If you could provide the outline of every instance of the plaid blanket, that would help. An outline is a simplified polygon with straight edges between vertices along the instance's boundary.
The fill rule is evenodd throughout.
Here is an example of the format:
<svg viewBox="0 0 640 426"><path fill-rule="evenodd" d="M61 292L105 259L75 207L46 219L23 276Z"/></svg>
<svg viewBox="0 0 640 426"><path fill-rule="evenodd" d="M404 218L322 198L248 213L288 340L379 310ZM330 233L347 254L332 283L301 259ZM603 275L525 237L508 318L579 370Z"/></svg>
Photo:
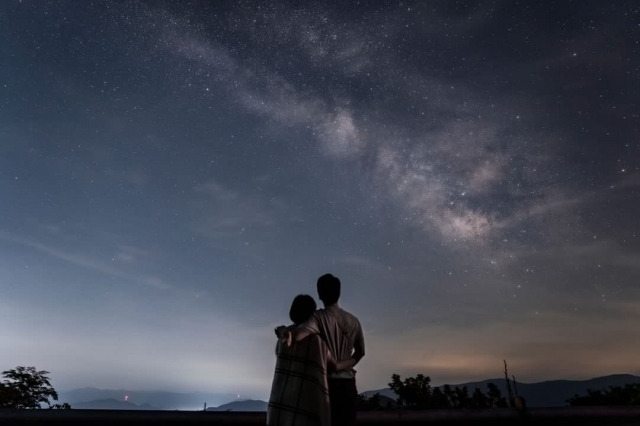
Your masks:
<svg viewBox="0 0 640 426"><path fill-rule="evenodd" d="M267 412L267 426L330 426L330 409L326 369L328 348L318 335L311 335L287 348L286 343L279 342L277 348L277 358L275 372Z"/></svg>

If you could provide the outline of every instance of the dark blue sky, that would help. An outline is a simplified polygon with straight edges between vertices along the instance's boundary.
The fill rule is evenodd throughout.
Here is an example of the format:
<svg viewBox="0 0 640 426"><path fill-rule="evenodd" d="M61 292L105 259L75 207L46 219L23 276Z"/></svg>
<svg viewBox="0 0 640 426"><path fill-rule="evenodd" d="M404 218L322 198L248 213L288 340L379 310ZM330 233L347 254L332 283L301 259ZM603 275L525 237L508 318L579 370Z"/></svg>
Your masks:
<svg viewBox="0 0 640 426"><path fill-rule="evenodd" d="M501 376L503 358L520 381L590 377L612 373L639 373L636 323L640 314L640 202L640 6L634 2L412 1L341 5L239 2L55 1L9 0L0 4L0 329L3 370L26 364L51 371L54 386L221 391L266 398L273 374L273 327L286 321L290 302L297 293L315 294L315 278L329 271L343 280L342 306L361 317L368 352L357 370L360 390L385 387L392 373L430 375L435 385Z"/></svg>

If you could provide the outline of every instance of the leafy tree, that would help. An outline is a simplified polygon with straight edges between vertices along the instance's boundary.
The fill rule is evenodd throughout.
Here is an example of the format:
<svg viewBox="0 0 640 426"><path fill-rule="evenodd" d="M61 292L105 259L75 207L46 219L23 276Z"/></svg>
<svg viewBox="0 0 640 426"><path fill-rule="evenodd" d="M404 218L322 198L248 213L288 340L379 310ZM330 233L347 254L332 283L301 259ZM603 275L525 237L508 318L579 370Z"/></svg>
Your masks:
<svg viewBox="0 0 640 426"><path fill-rule="evenodd" d="M1 372L4 379L0 384L0 408L36 409L40 408L42 403L46 404L51 408L50 397L54 400L58 400L58 394L51 385L48 376L49 372L44 370L38 371L33 367L19 367L14 369ZM67 408L67 404L59 407Z"/></svg>
<svg viewBox="0 0 640 426"><path fill-rule="evenodd" d="M456 402L455 408L470 408L472 405L472 401L469 395L468 389L465 385L461 388L457 387L454 389Z"/></svg>
<svg viewBox="0 0 640 426"><path fill-rule="evenodd" d="M364 411L370 411L389 410L395 408L395 403L392 399L385 396L381 396L379 393L375 393L368 398L364 395L359 395L358 409Z"/></svg>
<svg viewBox="0 0 640 426"><path fill-rule="evenodd" d="M2 382L0 382L0 408L9 408L14 406L14 401L20 398L18 392L14 388L9 386Z"/></svg>
<svg viewBox="0 0 640 426"><path fill-rule="evenodd" d="M576 395L567 401L572 406L603 406L640 405L640 383L633 384L628 384L622 387L609 387L609 389L604 391L598 390L587 390L587 395L583 396Z"/></svg>
<svg viewBox="0 0 640 426"><path fill-rule="evenodd" d="M475 388L473 394L469 395L469 389L465 386L453 388L447 384L441 387L431 388L429 377L422 374L416 376L403 379L397 374L392 374L392 380L388 385L398 396L397 403L410 409L414 409L479 408L508 408L508 403L495 383L487 383L487 394L483 393L479 388ZM367 403L372 404L374 400Z"/></svg>
<svg viewBox="0 0 640 426"><path fill-rule="evenodd" d="M496 408L505 408L509 406L506 400L502 395L500 389L493 383L488 383L487 386L488 390L487 395L489 399L489 407Z"/></svg>
<svg viewBox="0 0 640 426"><path fill-rule="evenodd" d="M471 397L471 407L476 409L485 408L490 408L490 400L480 389L476 387Z"/></svg>
<svg viewBox="0 0 640 426"><path fill-rule="evenodd" d="M392 374L392 380L388 385L398 396L398 404L407 406L408 408L419 409L431 408L431 395L430 377L419 374L415 377L410 377L402 380L399 374Z"/></svg>
<svg viewBox="0 0 640 426"><path fill-rule="evenodd" d="M454 407L456 403L455 392L448 383L443 386L443 393L447 401L447 407Z"/></svg>
<svg viewBox="0 0 640 426"><path fill-rule="evenodd" d="M382 408L380 402L380 397L379 393L374 393L371 397L367 397L364 395L358 395L358 409L365 411L377 410Z"/></svg>
<svg viewBox="0 0 640 426"><path fill-rule="evenodd" d="M440 388L437 387L433 389L431 397L431 403L433 408L442 409L450 408L451 405L447 396L443 392Z"/></svg>
<svg viewBox="0 0 640 426"><path fill-rule="evenodd" d="M66 403L60 404L55 404L49 408L52 408L50 409L67 410L71 409L71 404L64 402Z"/></svg>

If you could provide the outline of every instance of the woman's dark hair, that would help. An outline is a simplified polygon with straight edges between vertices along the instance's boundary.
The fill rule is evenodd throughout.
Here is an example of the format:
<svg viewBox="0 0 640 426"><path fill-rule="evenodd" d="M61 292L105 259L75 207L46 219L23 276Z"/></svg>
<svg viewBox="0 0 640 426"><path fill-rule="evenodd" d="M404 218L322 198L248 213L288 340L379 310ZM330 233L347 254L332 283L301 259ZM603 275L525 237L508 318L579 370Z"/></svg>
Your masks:
<svg viewBox="0 0 640 426"><path fill-rule="evenodd" d="M315 301L312 296L306 295L299 295L294 298L291 306L289 314L290 318L293 323L297 325L307 321L315 311L317 306Z"/></svg>

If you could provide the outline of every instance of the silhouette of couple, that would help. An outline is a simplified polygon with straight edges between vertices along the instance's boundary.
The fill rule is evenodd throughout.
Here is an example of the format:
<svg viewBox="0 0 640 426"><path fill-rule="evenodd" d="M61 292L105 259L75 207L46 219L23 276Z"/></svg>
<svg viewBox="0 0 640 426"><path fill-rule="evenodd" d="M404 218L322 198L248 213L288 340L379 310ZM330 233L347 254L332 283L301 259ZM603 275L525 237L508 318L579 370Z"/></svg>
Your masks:
<svg viewBox="0 0 640 426"><path fill-rule="evenodd" d="M317 310L315 300L310 295L299 295L294 298L289 314L293 325L276 327L278 339L276 350L277 357L274 377L267 412L267 426L350 426L356 424L356 412L358 396L355 380L356 372L353 368L364 355L364 341L361 325L355 316L340 308L338 304L341 284L339 278L327 273L317 279L318 296L325 308Z"/></svg>

